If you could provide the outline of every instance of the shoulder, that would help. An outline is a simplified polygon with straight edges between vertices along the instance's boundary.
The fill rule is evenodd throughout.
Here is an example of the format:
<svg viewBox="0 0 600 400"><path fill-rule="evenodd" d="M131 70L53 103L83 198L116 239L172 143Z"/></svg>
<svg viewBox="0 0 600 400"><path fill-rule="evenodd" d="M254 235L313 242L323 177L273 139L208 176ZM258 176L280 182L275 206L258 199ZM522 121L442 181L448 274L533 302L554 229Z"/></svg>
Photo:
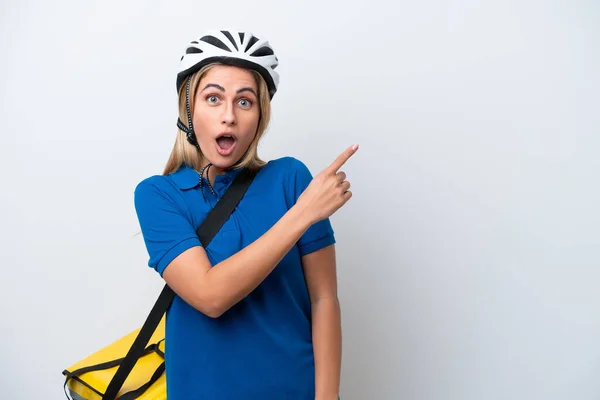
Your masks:
<svg viewBox="0 0 600 400"><path fill-rule="evenodd" d="M263 168L263 177L262 181L266 183L271 191L275 188L282 190L288 207L292 205L313 179L312 175L306 164L297 158L290 156L287 156L269 161Z"/></svg>
<svg viewBox="0 0 600 400"><path fill-rule="evenodd" d="M136 186L134 190L136 197L154 194L156 194L169 188L168 180L167 176L159 175L154 175L145 178L140 181Z"/></svg>
<svg viewBox="0 0 600 400"><path fill-rule="evenodd" d="M285 156L269 161L264 168L270 173L278 173L282 178L286 179L290 179L299 174L303 175L309 173L307 174L311 174L306 164L300 160L294 157L290 156Z"/></svg>
<svg viewBox="0 0 600 400"><path fill-rule="evenodd" d="M177 193L177 188L169 175L153 175L143 179L135 186L134 193L134 200L136 208L145 205L158 202L173 202L178 198Z"/></svg>

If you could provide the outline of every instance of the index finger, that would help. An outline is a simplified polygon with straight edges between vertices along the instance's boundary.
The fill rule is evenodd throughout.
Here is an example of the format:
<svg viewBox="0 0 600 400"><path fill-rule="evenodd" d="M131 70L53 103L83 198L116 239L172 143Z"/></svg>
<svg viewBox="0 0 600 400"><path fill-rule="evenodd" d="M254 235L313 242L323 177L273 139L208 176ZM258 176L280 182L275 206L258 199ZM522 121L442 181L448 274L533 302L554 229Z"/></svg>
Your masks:
<svg viewBox="0 0 600 400"><path fill-rule="evenodd" d="M347 149L336 158L333 162L327 169L328 171L332 173L336 173L352 155L356 152L358 148L358 147L357 143Z"/></svg>

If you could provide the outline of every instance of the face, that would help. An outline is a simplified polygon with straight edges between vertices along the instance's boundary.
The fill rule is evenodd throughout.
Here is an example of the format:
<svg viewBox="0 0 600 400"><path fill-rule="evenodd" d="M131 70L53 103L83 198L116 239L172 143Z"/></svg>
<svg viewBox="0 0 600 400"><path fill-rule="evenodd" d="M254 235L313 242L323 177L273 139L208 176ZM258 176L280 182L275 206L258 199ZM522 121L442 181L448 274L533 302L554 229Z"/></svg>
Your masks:
<svg viewBox="0 0 600 400"><path fill-rule="evenodd" d="M259 124L260 111L257 86L253 75L248 71L237 67L218 65L209 70L201 80L196 93L193 120L194 130L201 150L205 157L205 162L209 162L219 168L226 168L232 166L244 155L255 136Z"/></svg>

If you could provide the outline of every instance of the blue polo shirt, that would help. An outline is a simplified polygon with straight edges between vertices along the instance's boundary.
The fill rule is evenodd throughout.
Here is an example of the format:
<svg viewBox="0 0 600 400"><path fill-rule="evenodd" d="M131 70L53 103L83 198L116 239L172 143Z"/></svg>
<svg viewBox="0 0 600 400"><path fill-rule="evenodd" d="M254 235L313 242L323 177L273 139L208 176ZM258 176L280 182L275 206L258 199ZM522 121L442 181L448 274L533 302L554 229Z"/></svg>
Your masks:
<svg viewBox="0 0 600 400"><path fill-rule="evenodd" d="M166 316L166 355L167 399L172 400L284 400L314 400L314 362L311 336L311 306L301 262L302 256L336 243L329 218L312 225L264 281L251 293L218 318L207 317L176 296ZM143 180L135 189L135 206L149 258L148 265L161 274L174 258L192 246L202 246L195 232L209 211L223 194L240 170L234 170L218 176L213 184L216 194L212 194L205 181L199 188L200 175L190 167L184 166L168 176L156 175ZM212 265L219 263L253 242L273 226L295 203L312 178L308 168L300 161L290 156L267 162L258 174L238 206L205 250Z"/></svg>

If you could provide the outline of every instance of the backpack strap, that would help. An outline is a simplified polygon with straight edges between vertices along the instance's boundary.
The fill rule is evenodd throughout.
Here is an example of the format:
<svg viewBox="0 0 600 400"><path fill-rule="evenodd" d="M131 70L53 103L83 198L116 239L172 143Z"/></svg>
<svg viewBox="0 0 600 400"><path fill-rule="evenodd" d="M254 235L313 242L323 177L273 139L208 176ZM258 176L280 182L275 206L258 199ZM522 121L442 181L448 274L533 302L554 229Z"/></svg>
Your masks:
<svg viewBox="0 0 600 400"><path fill-rule="evenodd" d="M162 291L130 349L120 365L108 386L101 400L115 400L123 384L139 358L143 354L147 344L163 316L171 304L175 294L169 286L165 285ZM198 229L197 233L201 243L205 249L225 222L229 219L230 215L244 195L256 175L257 171L245 169L235 177L233 182L205 219ZM137 398L141 393L137 388L135 395L132 399Z"/></svg>

